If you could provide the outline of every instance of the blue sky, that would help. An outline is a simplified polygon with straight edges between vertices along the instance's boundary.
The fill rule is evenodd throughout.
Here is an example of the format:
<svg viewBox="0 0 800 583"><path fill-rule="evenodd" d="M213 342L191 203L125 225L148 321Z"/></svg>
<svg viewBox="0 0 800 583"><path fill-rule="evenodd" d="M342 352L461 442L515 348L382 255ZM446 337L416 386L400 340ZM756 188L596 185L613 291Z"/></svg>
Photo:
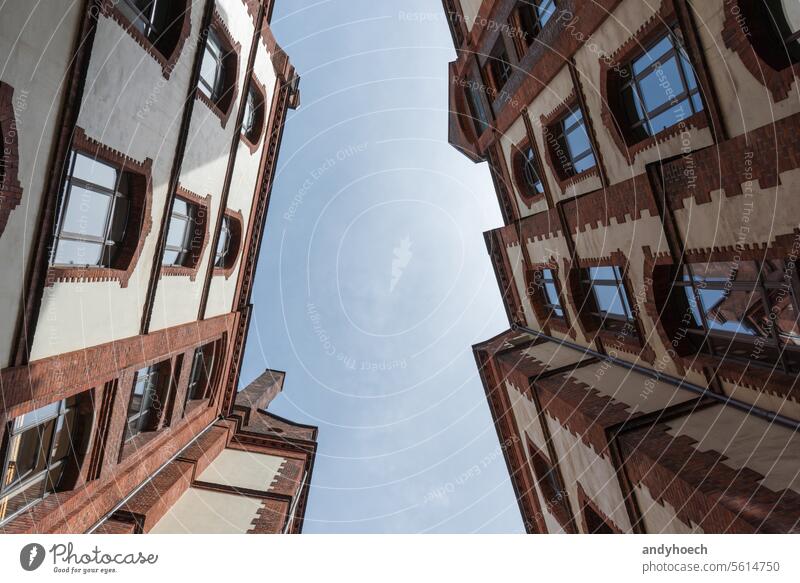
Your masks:
<svg viewBox="0 0 800 583"><path fill-rule="evenodd" d="M278 0L273 18L273 30L302 77L300 110L289 112L253 296L255 310L244 362L243 385L268 367L288 372L284 392L270 408L279 415L320 426L319 447L304 532L522 532L521 520L470 347L508 327L482 233L503 224L485 164L475 165L447 143L447 63L456 58L439 0L382 1L368 0Z"/></svg>

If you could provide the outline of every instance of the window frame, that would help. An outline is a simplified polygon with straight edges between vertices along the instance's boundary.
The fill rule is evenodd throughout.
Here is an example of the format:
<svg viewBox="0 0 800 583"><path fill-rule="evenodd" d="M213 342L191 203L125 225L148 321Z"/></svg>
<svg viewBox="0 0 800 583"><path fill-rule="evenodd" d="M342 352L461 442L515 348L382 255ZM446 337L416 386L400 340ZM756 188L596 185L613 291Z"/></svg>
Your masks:
<svg viewBox="0 0 800 583"><path fill-rule="evenodd" d="M558 8L558 4L553 0L518 0L512 9L509 19L509 23L513 32L512 36L518 59L522 59L538 37L553 17ZM543 19L542 13L548 5L553 5L548 17Z"/></svg>
<svg viewBox="0 0 800 583"><path fill-rule="evenodd" d="M131 392L126 413L125 429L123 433L123 445L127 444L143 433L152 430L153 420L153 403L157 400L159 385L162 381L161 363L144 367L136 371L132 384ZM143 370L146 377L145 384L138 409L132 414L131 410L136 396L136 388L142 376ZM131 431L131 422L136 422L136 431ZM143 407L146 393L149 397L146 407Z"/></svg>
<svg viewBox="0 0 800 583"><path fill-rule="evenodd" d="M193 234L201 227L197 217L199 209L197 204L181 196L176 196L176 200L179 199L187 205L187 214L176 212L174 204L171 211L164 246L164 252L162 255L162 267L169 268L191 267L193 262L192 258L195 253L192 247ZM181 245L177 246L169 243L169 235L172 229L173 218L177 218L184 223L184 230ZM164 262L167 251L178 253L175 262L165 263Z"/></svg>
<svg viewBox="0 0 800 583"><path fill-rule="evenodd" d="M5 512L5 505L13 496L22 494L42 481L41 492L8 515L0 516L0 525L8 522L52 493L57 491L64 477L64 469L76 448L74 439L78 431L77 426L80 419L77 396L71 396L18 416L7 422L2 451L2 471L0 483L0 508ZM11 449L13 441L30 431L38 431L38 444L36 450L36 461L31 469L9 481L9 467L11 463ZM56 410L32 424L18 426L18 422L27 415L32 415L56 404ZM69 441L69 445L62 456L56 458L56 447L59 437L66 437ZM58 470L58 479L54 482L51 476Z"/></svg>
<svg viewBox="0 0 800 583"><path fill-rule="evenodd" d="M519 144L513 147L512 162L512 168L517 189L524 200L528 202L534 202L546 196L546 190L545 177L542 164L536 148L527 138ZM529 168L532 166L531 172L538 182L538 187L529 180Z"/></svg>
<svg viewBox="0 0 800 583"><path fill-rule="evenodd" d="M568 162L568 166L566 166L558 160L557 161L562 170L565 179L570 179L599 168L591 137L589 133L590 130L581 106L577 102L567 107L565 112L559 117L556 123L557 130L555 139L558 144L567 154ZM582 126L587 138L588 148L578 153L573 153L567 137ZM589 157L593 160L592 165L579 171L576 170L577 163ZM580 114L580 119L568 127L567 126L568 119L577 113Z"/></svg>
<svg viewBox="0 0 800 583"><path fill-rule="evenodd" d="M549 512L559 523L566 534L574 531L574 521L568 498L568 494L557 463L552 463L547 456L534 445L528 437L528 450L531 472L545 506Z"/></svg>
<svg viewBox="0 0 800 583"><path fill-rule="evenodd" d="M666 32L649 42L645 48L628 61L624 69L626 79L619 88L619 95L621 110L625 114L626 132L632 144L659 135L695 115L705 111L705 106L701 89L700 80L695 74L691 59L685 48L682 33L677 23L672 23ZM647 110L641 82L649 76L664 70L664 64L674 59L681 86L681 93L673 96L652 110ZM684 102L688 103L689 113L685 117L654 132L651 126L652 119L680 105ZM670 48L656 58L650 57L650 52L665 39L670 39ZM649 58L652 62L637 73L636 65L639 60ZM688 81L690 77L694 82L694 88L690 89ZM634 111L638 119L631 119ZM626 90L631 97L626 97ZM699 101L699 105L695 102L695 98Z"/></svg>
<svg viewBox="0 0 800 583"><path fill-rule="evenodd" d="M58 268L75 268L94 269L113 268L116 257L125 241L131 217L131 207L132 203L130 192L122 192L121 183L126 182L125 190L130 191L130 177L122 167L74 147L69 152L69 163L61 189L52 247L50 252L49 265ZM105 218L102 237L91 235L64 231L64 220L72 199L72 190L73 186L111 199ZM97 263L57 263L59 245L62 240L88 243L102 246ZM94 163L113 169L116 175L113 189L74 176L78 157L83 157ZM123 229L118 241L112 239L112 230L118 218L115 213L120 200L126 200L127 207L124 212Z"/></svg>
<svg viewBox="0 0 800 583"><path fill-rule="evenodd" d="M628 325L638 340L639 335L637 317L635 312L631 306L631 301L625 281L625 274L618 265L596 265L581 269L580 276L580 285L583 290L586 303L582 313L591 317L596 321L600 329L620 334ZM625 312L625 316L605 311L601 308L596 289L597 286L616 289L616 300ZM610 266L615 279L596 279L591 276L591 270Z"/></svg>
<svg viewBox="0 0 800 583"><path fill-rule="evenodd" d="M693 323L698 327L687 327L687 333L694 338L694 350L716 358L728 359L742 363L772 369L777 368L787 374L800 373L800 348L790 343L782 343L778 327L773 324L768 335L762 336L755 334L749 335L715 328L710 325L700 290L709 290L723 292L723 299L728 297L730 293L735 291L757 294L758 301L766 315L772 312L771 291L785 289L789 300L794 306L795 313L800 313L800 285L796 268L789 275L789 285L784 284L786 280L774 281L767 281L764 276L764 263L771 259L753 259L744 261L756 263L758 276L756 280L735 280L741 267L732 268L728 279L724 281L705 281L694 273L691 263L684 263L677 271L673 286L682 289L685 295L680 297L691 309ZM751 358L739 355L733 348L747 347L751 355L759 343L778 353L776 357L767 359ZM694 307L689 302L687 289L691 291ZM787 273L786 261L780 260L783 264L782 273ZM719 261L715 263L736 263L732 261ZM699 314L701 322L696 322ZM722 345L719 349L717 343Z"/></svg>

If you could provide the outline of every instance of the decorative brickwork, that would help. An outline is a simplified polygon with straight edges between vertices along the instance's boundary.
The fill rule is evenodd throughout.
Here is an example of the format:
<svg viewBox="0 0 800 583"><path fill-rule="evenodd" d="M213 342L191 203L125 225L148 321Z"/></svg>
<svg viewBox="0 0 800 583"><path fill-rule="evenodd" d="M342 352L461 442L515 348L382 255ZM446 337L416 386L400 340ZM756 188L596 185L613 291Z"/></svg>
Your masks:
<svg viewBox="0 0 800 583"><path fill-rule="evenodd" d="M107 162L123 172L129 173L131 189L129 199L130 205L128 222L121 248L117 254L112 267L71 267L51 265L47 271L46 285L51 286L58 282L93 282L118 281L122 288L127 287L130 278L139 260L144 243L152 228L152 161L149 157L140 162L87 136L82 128L76 127L72 141L73 148L99 160Z"/></svg>
<svg viewBox="0 0 800 583"><path fill-rule="evenodd" d="M225 53L223 66L224 72L225 85L219 98L213 101L204 93L198 89L195 93L197 98L207 106L220 120L221 126L225 128L235 105L239 86L239 65L241 49L241 44L234 40L226 24L219 13L215 9L212 21L212 27L219 37L223 45L222 48Z"/></svg>
<svg viewBox="0 0 800 583"><path fill-rule="evenodd" d="M0 149L0 235L1 237L11 213L20 203L22 195L22 189L18 179L19 162L18 141L18 130L14 108L13 88L9 85L0 81L0 145L3 149Z"/></svg>
<svg viewBox="0 0 800 583"><path fill-rule="evenodd" d="M600 59L600 92L603 105L601 115L604 125L620 151L630 164L638 153L652 148L692 128L699 129L708 127L710 123L708 109L696 113L654 135L641 139L636 139L628 130L624 107L620 100L622 84L628 80L617 73L618 68L622 67L644 52L643 48L647 46L661 35L668 33L668 26L677 20L673 0L662 0L661 7L616 51L606 59ZM692 51L686 51L692 62L693 70L700 70L698 63L694 61ZM684 37L693 31L683 31Z"/></svg>
<svg viewBox="0 0 800 583"><path fill-rule="evenodd" d="M191 32L191 2L176 0L169 0L175 5L174 12L180 16L170 25L168 30L162 33L159 37L160 48L155 46L139 29L132 25L127 16L118 9L119 0L103 0L100 4L102 14L113 19L161 66L163 77L168 80L182 51L183 47Z"/></svg>
<svg viewBox="0 0 800 583"><path fill-rule="evenodd" d="M226 208L225 215L229 220L230 235L228 251L225 257L224 265L220 267L213 266L213 276L224 276L226 280L230 278L234 271L240 255L242 245L243 225L243 217L241 211L232 211Z"/></svg>
<svg viewBox="0 0 800 583"><path fill-rule="evenodd" d="M724 23L722 38L725 46L737 54L740 60L755 79L769 90L775 102L783 101L793 94L792 87L796 82L793 65L786 57L786 49L780 45L782 42L778 35L770 30L772 24L757 12L759 2L736 0L727 0L723 3ZM765 52L777 52L779 61L784 61L779 64L775 59L765 59ZM781 9L779 4L777 10Z"/></svg>
<svg viewBox="0 0 800 583"><path fill-rule="evenodd" d="M184 199L196 207L196 213L193 223L195 232L190 241L190 250L186 265L161 265L161 276L188 276L191 281L195 281L201 262L202 257L209 240L209 225L211 202L211 195L207 194L204 198L197 194L186 189L179 185L176 190L176 195Z"/></svg>

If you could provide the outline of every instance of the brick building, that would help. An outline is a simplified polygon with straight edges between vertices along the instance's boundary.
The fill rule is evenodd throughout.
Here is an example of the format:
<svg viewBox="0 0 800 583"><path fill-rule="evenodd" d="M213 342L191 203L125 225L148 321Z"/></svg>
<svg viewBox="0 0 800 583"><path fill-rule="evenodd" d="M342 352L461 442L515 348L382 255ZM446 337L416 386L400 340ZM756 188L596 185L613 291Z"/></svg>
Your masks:
<svg viewBox="0 0 800 583"><path fill-rule="evenodd" d="M484 234L508 316L510 330L472 347L528 532L797 532L800 528L800 329L796 262L800 246L800 105L795 67L800 61L800 17L796 2L745 2L741 0L595 0L443 0L458 58L450 64L449 142L472 160L489 164L505 225Z"/></svg>
<svg viewBox="0 0 800 583"><path fill-rule="evenodd" d="M250 300L286 111L299 105L298 76L270 30L272 0L139 1L135 0L56 1L36 5L14 1L0 7L0 53L8 55L0 72L0 264L3 268L0 339L0 532L301 532L316 448L316 428L293 423L265 411L283 385L283 373L269 371L236 395L252 305Z"/></svg>

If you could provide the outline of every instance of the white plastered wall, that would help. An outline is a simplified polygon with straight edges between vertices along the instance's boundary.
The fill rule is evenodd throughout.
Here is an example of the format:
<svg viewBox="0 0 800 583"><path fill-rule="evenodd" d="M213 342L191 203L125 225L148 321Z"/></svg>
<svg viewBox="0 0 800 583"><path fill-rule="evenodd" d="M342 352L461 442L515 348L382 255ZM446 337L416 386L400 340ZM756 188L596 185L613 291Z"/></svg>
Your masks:
<svg viewBox="0 0 800 583"><path fill-rule="evenodd" d="M0 367L7 366L12 346L25 283L25 273L35 239L47 174L56 135L56 126L64 88L62 84L79 29L82 11L78 3L54 0L35 6L21 2L4 3L0 9L0 55L13 55L0 70L0 80L14 88L13 98L19 159L18 177L22 190L21 202L11 213L0 241L0 263L3 267L3 276L0 280L0 321L4 322L0 335Z"/></svg>
<svg viewBox="0 0 800 583"><path fill-rule="evenodd" d="M577 519L580 510L577 488L579 482L585 492L603 513L610 518L622 531L629 531L631 526L624 502L624 498L613 466L608 458L601 456L568 430L561 426L558 420L546 413L545 418L549 428L554 448L558 457L558 462L573 512ZM579 517L577 523L581 523Z"/></svg>
<svg viewBox="0 0 800 583"><path fill-rule="evenodd" d="M257 182L259 169L264 147L269 138L267 134L267 126L270 115L272 102L274 96L276 77L269 53L264 44L260 42L257 51L254 67L255 76L264 87L266 93L264 123L259 147L252 155L246 144L240 141L238 148L228 199L227 209L242 212L242 239L249 228L250 215L258 188ZM212 279L206 311L206 318L231 312L241 263L244 240L242 240L233 273L227 281L224 276L216 276Z"/></svg>
<svg viewBox="0 0 800 583"><path fill-rule="evenodd" d="M231 33L233 40L241 44L237 76L237 89L226 126L222 128L220 120L203 101L196 101L190 125L186 149L179 182L181 186L204 198L211 194L210 211L208 215L208 240L202 255L194 282L187 276L162 276L158 285L152 318L151 330L157 330L197 320L200 300L213 249L214 230L220 210L221 197L229 158L231 141L235 132L238 109L247 81L246 68L251 47L253 23L244 3L238 0L218 0L217 11Z"/></svg>
<svg viewBox="0 0 800 583"><path fill-rule="evenodd" d="M100 16L89 66L83 101L77 124L86 131L87 136L140 162L152 158L152 196L151 213L153 225L126 288L122 288L118 282L61 282L45 288L31 356L32 360L136 335L139 331L143 303L147 287L177 140L177 135L194 55L201 11L191 12L192 33L185 43L168 81L163 78L161 65L152 57L110 17Z"/></svg>
<svg viewBox="0 0 800 583"><path fill-rule="evenodd" d="M648 3L635 0L626 0L617 7L611 17L607 18L592 36L592 42L584 46L576 52L575 59L589 113L592 120L598 145L610 184L621 182L643 173L647 163L672 157L681 153L683 148L693 150L710 146L713 142L710 129L683 128L682 132L636 154L632 164L620 150L611 133L617 130L607 128L601 116L604 108L601 92L601 56L611 56L651 18L660 3Z"/></svg>
<svg viewBox="0 0 800 583"><path fill-rule="evenodd" d="M726 3L721 0L706 0L702 2L692 2L690 6L697 22L701 23L698 27L708 69L717 94L724 125L731 136L738 135L800 111L800 102L796 77L787 98L775 103L771 93L743 64L738 54L725 46L722 36Z"/></svg>

